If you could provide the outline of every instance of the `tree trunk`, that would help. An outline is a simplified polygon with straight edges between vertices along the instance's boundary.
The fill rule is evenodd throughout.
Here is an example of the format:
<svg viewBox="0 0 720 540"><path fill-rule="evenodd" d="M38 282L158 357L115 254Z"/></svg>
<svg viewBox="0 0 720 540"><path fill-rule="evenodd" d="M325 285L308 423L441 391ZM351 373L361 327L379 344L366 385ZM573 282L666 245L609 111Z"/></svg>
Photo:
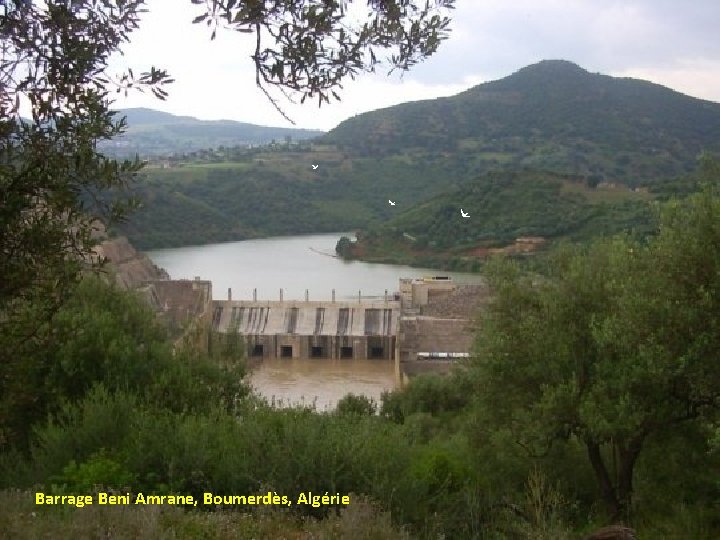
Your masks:
<svg viewBox="0 0 720 540"><path fill-rule="evenodd" d="M644 439L642 435L638 436L630 440L627 447L619 447L620 461L619 465L618 478L617 495L623 514L621 517L625 522L630 523L631 519L630 515L632 498L633 484L633 477L634 467L638 457Z"/></svg>
<svg viewBox="0 0 720 540"><path fill-rule="evenodd" d="M600 444L591 440L585 440L589 458L598 482L603 500L606 506L612 522L630 523L630 514L632 494L632 486L634 467L641 448L644 437L639 435L629 441L627 445L617 445L619 456L619 468L617 474L617 486L613 481L609 473L601 452Z"/></svg>
<svg viewBox="0 0 720 540"><path fill-rule="evenodd" d="M599 444L590 440L585 441L588 453L588 456L596 476L600 489L603 500L607 508L608 512L615 520L622 512L621 504L617 496L616 491L601 453Z"/></svg>

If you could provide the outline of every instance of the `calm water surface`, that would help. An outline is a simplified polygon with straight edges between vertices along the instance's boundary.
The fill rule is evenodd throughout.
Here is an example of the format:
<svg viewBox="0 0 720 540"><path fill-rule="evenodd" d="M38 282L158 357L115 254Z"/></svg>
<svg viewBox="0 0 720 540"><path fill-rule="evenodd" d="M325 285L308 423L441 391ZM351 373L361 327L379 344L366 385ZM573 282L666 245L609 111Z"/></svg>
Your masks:
<svg viewBox="0 0 720 540"><path fill-rule="evenodd" d="M330 300L334 288L337 299L357 297L359 290L363 296L382 296L387 289L390 294L398 290L398 282L401 277L421 277L431 275L450 275L458 283L476 283L480 279L478 275L355 261L345 261L334 257L335 244L343 233L272 238L158 250L147 253L156 264L167 270L173 279L192 279L196 276L212 280L214 299L227 299L227 290L231 287L233 299L252 299L253 289L257 289L258 300L277 300L282 287L284 299L304 299L307 288L311 300ZM262 396L284 403L315 403L319 410L333 407L339 398L350 392L366 395L377 400L382 392L396 387L394 366L392 361L305 359L282 359L264 360L251 374L251 382Z"/></svg>

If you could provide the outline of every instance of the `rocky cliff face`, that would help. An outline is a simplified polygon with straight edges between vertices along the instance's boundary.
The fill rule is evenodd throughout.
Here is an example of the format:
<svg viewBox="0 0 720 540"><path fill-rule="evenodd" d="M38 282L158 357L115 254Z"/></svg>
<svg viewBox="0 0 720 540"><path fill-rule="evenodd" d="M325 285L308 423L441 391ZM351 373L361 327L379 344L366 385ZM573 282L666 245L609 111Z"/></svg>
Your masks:
<svg viewBox="0 0 720 540"><path fill-rule="evenodd" d="M187 346L207 351L208 343L208 332L212 318L212 282L197 279L193 281L185 280L171 280L167 272L155 265L147 255L136 250L124 236L109 238L103 225L96 222L94 237L99 243L94 249L94 258L106 259L106 275L110 279L114 279L121 289L137 291L154 311L158 319L168 328L171 338L176 346Z"/></svg>
<svg viewBox="0 0 720 540"><path fill-rule="evenodd" d="M109 269L114 273L116 282L122 289L133 289L143 285L145 281L170 279L166 271L158 267L144 254L135 250L124 236L103 240L95 249L96 256L107 258Z"/></svg>

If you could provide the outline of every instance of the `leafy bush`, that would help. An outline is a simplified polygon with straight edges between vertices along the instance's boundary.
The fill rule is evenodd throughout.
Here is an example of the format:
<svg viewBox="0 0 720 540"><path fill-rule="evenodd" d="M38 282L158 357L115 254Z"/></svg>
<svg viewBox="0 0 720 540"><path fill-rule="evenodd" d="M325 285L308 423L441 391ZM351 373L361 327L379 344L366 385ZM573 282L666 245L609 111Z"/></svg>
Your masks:
<svg viewBox="0 0 720 540"><path fill-rule="evenodd" d="M96 385L81 402L73 404L66 403L50 422L42 426L36 427L32 455L32 467L24 483L28 485L47 482L49 478L62 475L65 468L72 463L84 463L94 455L117 456L126 445L133 432L134 418L141 412L141 402L136 395L121 392L111 393L102 385ZM8 472L0 470L0 479L6 478Z"/></svg>
<svg viewBox="0 0 720 540"><path fill-rule="evenodd" d="M375 414L377 410L377 406L374 400L363 395L356 395L352 393L348 394L338 401L336 408L336 414L343 416L371 416Z"/></svg>
<svg viewBox="0 0 720 540"><path fill-rule="evenodd" d="M121 391L142 396L174 410L203 410L220 402L230 409L250 391L242 380L245 373L243 363L237 360L243 349L229 347L220 354L219 362L212 360L202 351L182 350L175 353L164 329L155 319L155 315L143 300L131 292L124 291L95 277L89 276L79 284L67 303L55 314L50 325L41 332L42 338L27 340L23 352L8 366L0 366L12 381L0 398L0 445L4 443L2 435L5 429L5 438L21 446L27 443L32 425L47 416L61 410L62 404L82 401L94 386L101 384L108 392ZM32 389L32 405L28 406L28 389Z"/></svg>
<svg viewBox="0 0 720 540"><path fill-rule="evenodd" d="M412 379L408 385L401 390L383 393L382 398L381 415L398 423L403 423L409 415L420 412L435 415L460 411L472 400L472 390L468 379L464 377L451 375L446 376L431 374L423 374Z"/></svg>
<svg viewBox="0 0 720 540"><path fill-rule="evenodd" d="M100 487L124 490L135 483L135 478L124 466L101 451L93 455L87 460L79 465L73 460L63 468L62 474L50 479L51 483L59 485L64 490L69 492L90 493Z"/></svg>

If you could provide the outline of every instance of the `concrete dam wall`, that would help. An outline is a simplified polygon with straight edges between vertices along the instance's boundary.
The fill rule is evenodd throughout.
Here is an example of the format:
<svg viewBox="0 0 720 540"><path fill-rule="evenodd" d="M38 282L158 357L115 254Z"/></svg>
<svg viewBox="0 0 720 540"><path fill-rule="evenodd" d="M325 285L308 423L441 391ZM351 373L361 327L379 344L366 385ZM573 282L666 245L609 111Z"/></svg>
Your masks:
<svg viewBox="0 0 720 540"><path fill-rule="evenodd" d="M245 337L249 357L325 358L363 358L394 359L400 310L400 303L394 301L358 302L284 301L213 301L213 330L223 333L238 332Z"/></svg>

